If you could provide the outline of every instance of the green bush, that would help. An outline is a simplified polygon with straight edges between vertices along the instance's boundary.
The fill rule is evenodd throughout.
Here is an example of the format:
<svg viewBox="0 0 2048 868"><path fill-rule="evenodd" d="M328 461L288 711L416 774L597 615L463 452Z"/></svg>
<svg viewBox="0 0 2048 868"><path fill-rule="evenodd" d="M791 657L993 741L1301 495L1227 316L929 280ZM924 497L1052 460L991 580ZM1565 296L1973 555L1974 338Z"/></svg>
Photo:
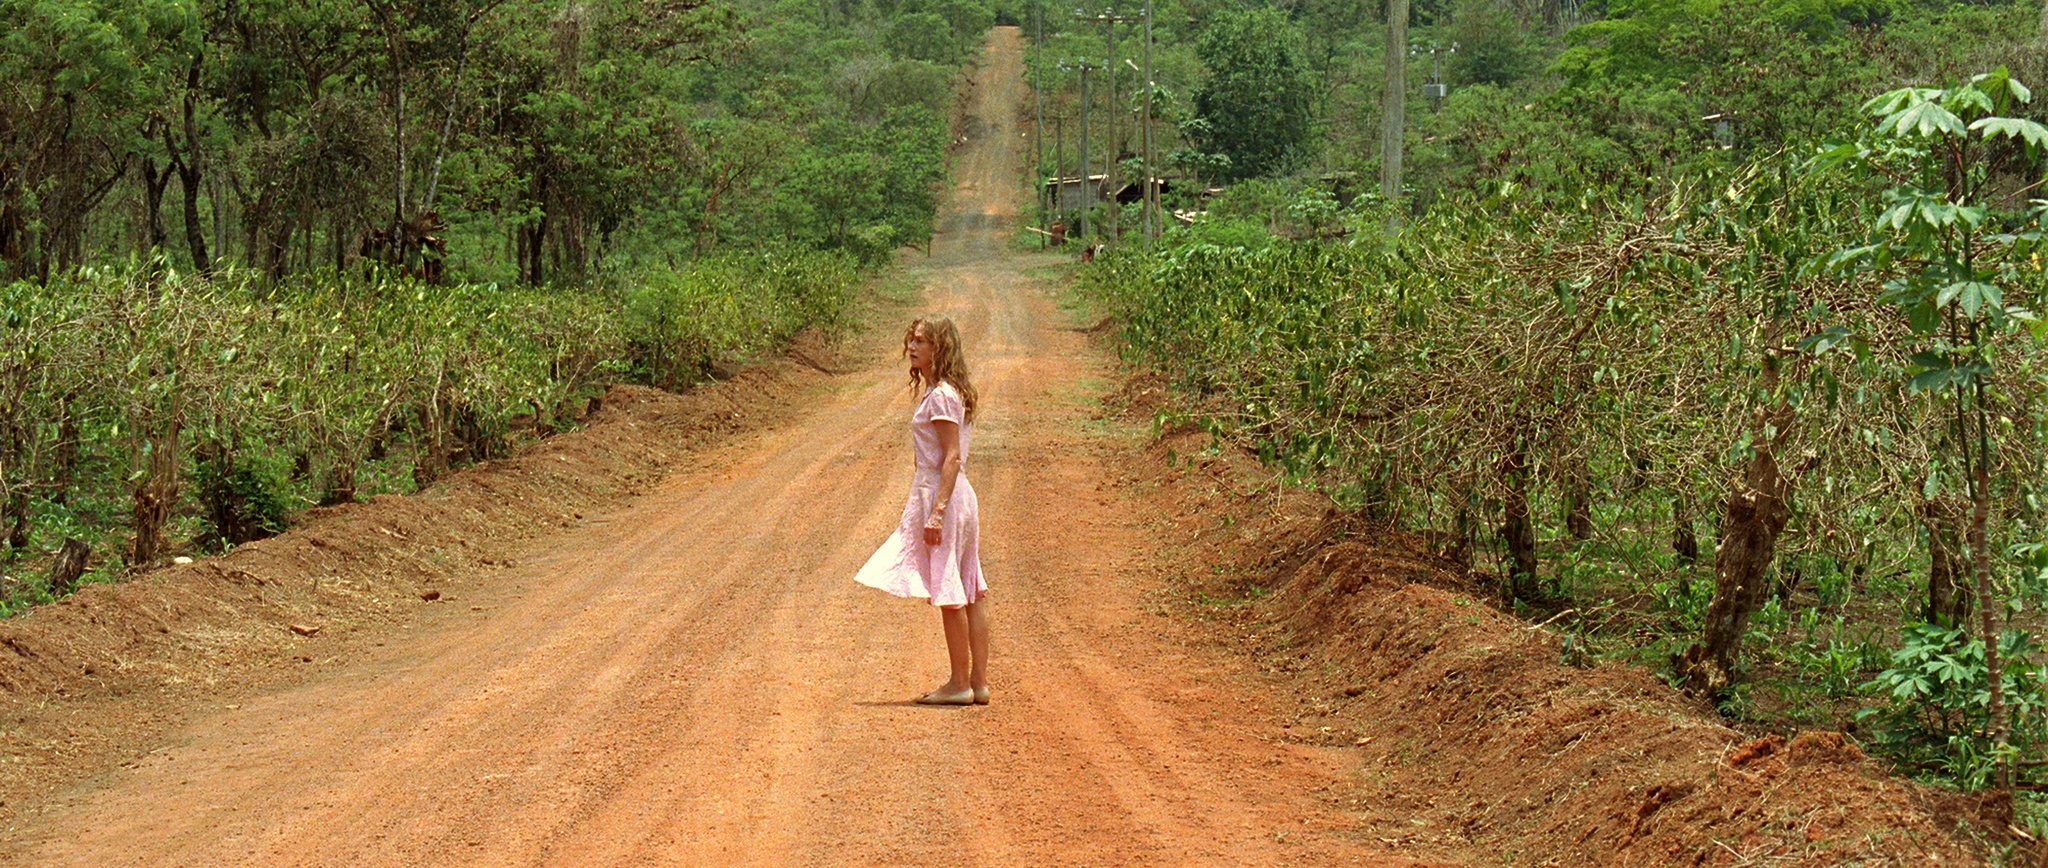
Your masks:
<svg viewBox="0 0 2048 868"><path fill-rule="evenodd" d="M1962 630L1933 624L1918 624L1907 629L1887 668L1863 688L1885 704L1859 713L1876 747L1922 772L1935 772L1972 790L1988 785L1994 770L1993 745L1985 735L1990 719L1984 646ZM2032 658L2040 649L2028 633L2013 629L2001 636L2000 655L2004 676L2004 699L2010 730L2009 750L2016 756L2029 756L2048 744L2048 680Z"/></svg>
<svg viewBox="0 0 2048 868"><path fill-rule="evenodd" d="M290 515L308 503L294 492L291 460L273 451L249 450L201 458L196 469L197 494L206 528L198 542L202 548L216 551L280 533L288 528Z"/></svg>
<svg viewBox="0 0 2048 868"><path fill-rule="evenodd" d="M856 273L848 256L817 252L780 251L730 254L705 261L688 272L656 270L626 278L622 287L623 328L635 377L653 385L674 389L709 378L717 369L782 341L807 324L834 328L843 321L855 288Z"/></svg>
<svg viewBox="0 0 2048 868"><path fill-rule="evenodd" d="M1082 274L1082 285L1117 321L1125 359L1163 374L1177 389L1160 422L1185 423L1261 456L1285 476L1350 507L1439 541L1509 602L1559 612L1562 625L1618 654L1662 666L1713 625L1715 527L1766 447L1787 484L1788 517L1759 576L1740 671L1722 706L1761 726L1848 725L1859 686L1885 668L1880 650L1928 605L1928 515L1960 516L1964 479L1943 464L1956 415L1913 393L1914 375L1927 376L1908 317L1882 301L1902 284L1893 273L1836 268L1833 251L1868 244L1883 202L1866 179L1780 153L1641 186L1581 187L1569 196L1491 179L1391 225L1369 203L1341 214L1348 236L1304 241L1281 237L1331 217L1312 190L1269 181L1242 183L1212 207L1210 223L1168 233L1152 248L1115 251ZM2022 567L2021 581L1998 581L1997 617L2036 632L2048 582L2038 529L2048 522L2039 485L2048 448L2048 327L1982 332L1997 360L1995 453L1984 543L1994 570ZM1910 763L1942 761L1953 775L1972 775L1989 744L1945 739L1971 727L1959 720L1934 745L1905 736L1892 742ZM2006 303L2038 308L2039 270L1978 243L1978 268L2015 264ZM2039 675L2015 699L2015 743L2040 748ZM2038 238L2031 214L1987 216L1981 232L2013 240ZM2033 672L2041 652L2022 642L2009 672ZM1507 109L1508 92L1474 87L1475 102ZM1968 343L1944 330L1951 351Z"/></svg>
<svg viewBox="0 0 2048 868"><path fill-rule="evenodd" d="M136 538L131 557L146 564L185 542L171 537L197 512L200 545L216 549L282 531L291 513L310 503L342 503L378 491L410 491L461 465L506 454L522 437L541 436L569 425L589 396L618 381L685 387L776 345L809 325L834 329L845 322L860 276L850 254L796 250L722 254L679 269L659 268L611 278L603 288L546 290L482 284L435 286L390 279L300 278L267 287L242 271L208 277L149 269L85 271L75 279L5 285L9 314L0 338L0 494L14 558L59 534L89 537L99 552L119 551L122 536ZM32 597L6 600L9 611Z"/></svg>

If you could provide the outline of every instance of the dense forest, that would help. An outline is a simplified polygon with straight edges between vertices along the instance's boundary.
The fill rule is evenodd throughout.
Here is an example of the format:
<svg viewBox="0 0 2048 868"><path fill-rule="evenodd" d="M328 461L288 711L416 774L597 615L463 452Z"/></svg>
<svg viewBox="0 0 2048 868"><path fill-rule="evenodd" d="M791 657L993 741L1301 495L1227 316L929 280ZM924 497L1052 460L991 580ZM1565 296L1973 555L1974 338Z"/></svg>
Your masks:
<svg viewBox="0 0 2048 868"><path fill-rule="evenodd" d="M986 7L957 3L894 16L854 7L782 4L751 9L702 2L476 3L169 3L17 2L1 7L0 73L12 84L0 97L0 276L46 281L75 267L157 251L172 267L206 273L227 262L276 279L372 260L466 280L542 284L579 280L608 265L651 258L667 261L733 246L791 243L868 255L926 239L957 64L991 18Z"/></svg>
<svg viewBox="0 0 2048 868"><path fill-rule="evenodd" d="M1752 731L1840 728L1915 775L2018 796L2016 828L2048 835L2043 609L2048 603L2048 359L2039 315L2048 109L2030 88L2048 81L2048 46L2039 5L1941 2L1694 2L1377 4L1310 1L1278 4L1154 5L1149 80L1133 74L1145 23L1049 22L1038 67L1050 134L1041 179L1082 173L1077 118L1090 115L1087 171L1109 185L1102 197L1041 199L1052 216L1110 246L1084 270L1083 287L1118 323L1125 357L1176 387L1161 429L1196 428L1261 456L1289 479L1429 546L1511 607L1562 632L1571 661L1622 660L1647 666ZM1129 189L1150 165L1164 180L1157 216ZM1109 26L1119 26L1124 81L1108 85Z"/></svg>
<svg viewBox="0 0 2048 868"><path fill-rule="evenodd" d="M807 328L844 323L865 271L931 239L957 84L994 12L965 0L902 5L603 0L594 3L203 0L6 0L0 3L0 341L0 612L11 612L179 555L220 549L277 532L302 508L415 489L457 468L579 423L609 383L687 387Z"/></svg>

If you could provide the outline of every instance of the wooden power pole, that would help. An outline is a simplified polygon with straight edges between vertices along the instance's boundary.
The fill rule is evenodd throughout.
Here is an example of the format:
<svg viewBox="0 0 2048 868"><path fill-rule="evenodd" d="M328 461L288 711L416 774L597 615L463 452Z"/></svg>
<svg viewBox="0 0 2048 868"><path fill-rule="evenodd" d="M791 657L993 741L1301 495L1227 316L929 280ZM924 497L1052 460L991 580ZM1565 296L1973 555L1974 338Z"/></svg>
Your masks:
<svg viewBox="0 0 2048 868"><path fill-rule="evenodd" d="M1077 12L1074 19L1081 22L1095 22L1104 24L1109 55L1106 65L1110 77L1109 124L1110 153L1105 159L1105 184L1114 196L1119 189L1119 168L1117 164L1122 144L1117 122L1124 109L1120 102L1117 84L1117 24L1148 20L1140 16L1119 15L1111 8L1094 15ZM1112 243L1120 237L1120 207L1113 203L1110 213L1109 231Z"/></svg>
<svg viewBox="0 0 2048 868"><path fill-rule="evenodd" d="M1409 0L1388 0L1388 36L1386 50L1386 82L1383 104L1381 194L1392 201L1401 195L1403 167L1403 139L1405 127L1406 61L1408 50L1407 26L1409 14Z"/></svg>
<svg viewBox="0 0 2048 868"><path fill-rule="evenodd" d="M1038 228L1042 231L1049 230L1049 213L1057 208L1057 204L1049 205L1045 194L1044 149L1043 135L1044 115L1042 94L1044 33L1043 28L1043 2L1034 2L1035 35L1032 43L1034 123L1033 133L1035 158L1031 173L1038 183L1039 203ZM1050 235L1040 235L1042 247ZM1054 175L1059 175L1056 168Z"/></svg>

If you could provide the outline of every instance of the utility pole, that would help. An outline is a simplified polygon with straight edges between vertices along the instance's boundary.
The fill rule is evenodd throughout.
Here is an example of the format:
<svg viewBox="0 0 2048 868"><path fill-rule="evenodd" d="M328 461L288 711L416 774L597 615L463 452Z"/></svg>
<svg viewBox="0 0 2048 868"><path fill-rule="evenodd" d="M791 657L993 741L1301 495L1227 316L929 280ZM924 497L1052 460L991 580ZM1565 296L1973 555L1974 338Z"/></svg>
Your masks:
<svg viewBox="0 0 2048 868"><path fill-rule="evenodd" d="M1095 197L1091 189L1092 180L1089 173L1090 147L1090 116L1091 102L1088 83L1091 66L1084 64L1080 67L1082 103L1080 145L1080 174L1082 189L1087 194L1079 222L1080 235L1085 237L1089 234L1090 224L1089 212L1092 208Z"/></svg>
<svg viewBox="0 0 2048 868"><path fill-rule="evenodd" d="M1432 67L1429 81L1424 85L1424 96L1432 100L1434 110L1440 111L1448 92L1447 86L1441 81L1440 52L1456 53L1460 43L1454 42L1447 48L1433 41L1427 50L1431 57ZM1419 52L1420 48L1411 49L1411 54Z"/></svg>
<svg viewBox="0 0 2048 868"><path fill-rule="evenodd" d="M1389 200L1399 199L1402 186L1403 139L1405 122L1405 62L1408 54L1407 21L1409 14L1409 0L1388 0L1388 38L1386 50L1386 84L1383 100L1381 194Z"/></svg>
<svg viewBox="0 0 2048 868"><path fill-rule="evenodd" d="M1054 115L1056 129L1055 140L1054 188L1052 211L1057 214L1064 211L1064 142L1063 127L1064 115Z"/></svg>
<svg viewBox="0 0 2048 868"><path fill-rule="evenodd" d="M1145 231L1147 239L1157 238L1160 232L1160 206L1155 179L1157 172L1154 161L1152 129L1152 100L1155 87L1152 65L1152 0L1146 0L1144 16L1145 95L1143 105L1143 165L1145 177L1143 190L1144 198Z"/></svg>
<svg viewBox="0 0 2048 868"><path fill-rule="evenodd" d="M1137 16L1117 16L1112 8L1106 8L1100 15L1075 14L1076 21L1103 23L1107 30L1107 43L1109 51L1108 65L1110 77L1110 95L1111 115L1109 136L1112 144L1111 155L1105 160L1105 185L1115 192L1118 171L1116 155L1120 153L1120 143L1116 127L1116 118L1122 110L1117 101L1116 70L1117 61L1116 48L1117 41L1116 24L1146 20ZM1118 239L1120 207L1112 207L1110 232L1112 243Z"/></svg>
<svg viewBox="0 0 2048 868"><path fill-rule="evenodd" d="M1065 71L1079 71L1081 78L1081 120L1082 124L1080 146L1080 179L1084 191L1088 190L1091 181L1089 173L1090 145L1090 120L1091 100L1089 84L1089 77L1095 65L1086 60L1077 62L1062 62L1058 68ZM1080 235L1087 235L1089 226L1088 209L1092 206L1094 197L1092 193L1087 196L1088 202L1082 209L1079 222Z"/></svg>
<svg viewBox="0 0 2048 868"><path fill-rule="evenodd" d="M1044 118L1042 99L1044 34L1043 29L1043 0L1034 0L1035 32L1033 51L1034 144L1035 160L1032 169L1034 176L1038 181L1040 202L1038 227L1042 232L1049 229L1047 200L1045 195L1044 174L1043 124ZM1045 246L1049 236L1040 234L1041 246Z"/></svg>

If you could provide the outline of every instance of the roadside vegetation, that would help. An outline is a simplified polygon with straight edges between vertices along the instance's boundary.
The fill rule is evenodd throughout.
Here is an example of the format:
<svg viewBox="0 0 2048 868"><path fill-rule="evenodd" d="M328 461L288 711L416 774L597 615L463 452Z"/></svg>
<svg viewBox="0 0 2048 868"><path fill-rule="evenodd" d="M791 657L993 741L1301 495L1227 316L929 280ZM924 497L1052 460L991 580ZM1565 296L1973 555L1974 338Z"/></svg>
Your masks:
<svg viewBox="0 0 2048 868"><path fill-rule="evenodd" d="M1189 7L1159 53L1211 65L1179 73L1194 94L1247 71L1218 46L1261 15L1291 67L1265 75L1308 84L1303 124L1267 123L1290 140L1240 148L1198 98L1167 101L1167 175L1183 182L1160 238L1147 241L1135 203L1120 208L1121 241L1083 271L1083 286L1116 320L1127 360L1166 377L1178 395L1158 424L1199 427L1351 509L1428 540L1510 607L1565 634L1569 656L1643 664L1751 731L1842 729L1907 772L1958 787L2016 794L2015 835L2048 838L2048 683L2041 646L2048 595L2048 355L2039 311L2048 109L2031 88L2048 80L2039 6L1943 3L1637 3L1573 7L1476 1L1416 6L1411 36L1425 72L1434 42L1452 92L1438 104L1411 69L1406 104L1407 173L1395 195L1381 195L1375 8L1309 4L1252 12Z"/></svg>
<svg viewBox="0 0 2048 868"><path fill-rule="evenodd" d="M960 73L996 13L972 0L922 4L476 0L451 3L0 0L0 486L0 616L66 595L81 581L112 581L180 555L215 551L281 531L303 509L416 489L452 471L578 423L612 382L682 388L720 374L806 328L842 325L870 272L902 247L929 245Z"/></svg>

